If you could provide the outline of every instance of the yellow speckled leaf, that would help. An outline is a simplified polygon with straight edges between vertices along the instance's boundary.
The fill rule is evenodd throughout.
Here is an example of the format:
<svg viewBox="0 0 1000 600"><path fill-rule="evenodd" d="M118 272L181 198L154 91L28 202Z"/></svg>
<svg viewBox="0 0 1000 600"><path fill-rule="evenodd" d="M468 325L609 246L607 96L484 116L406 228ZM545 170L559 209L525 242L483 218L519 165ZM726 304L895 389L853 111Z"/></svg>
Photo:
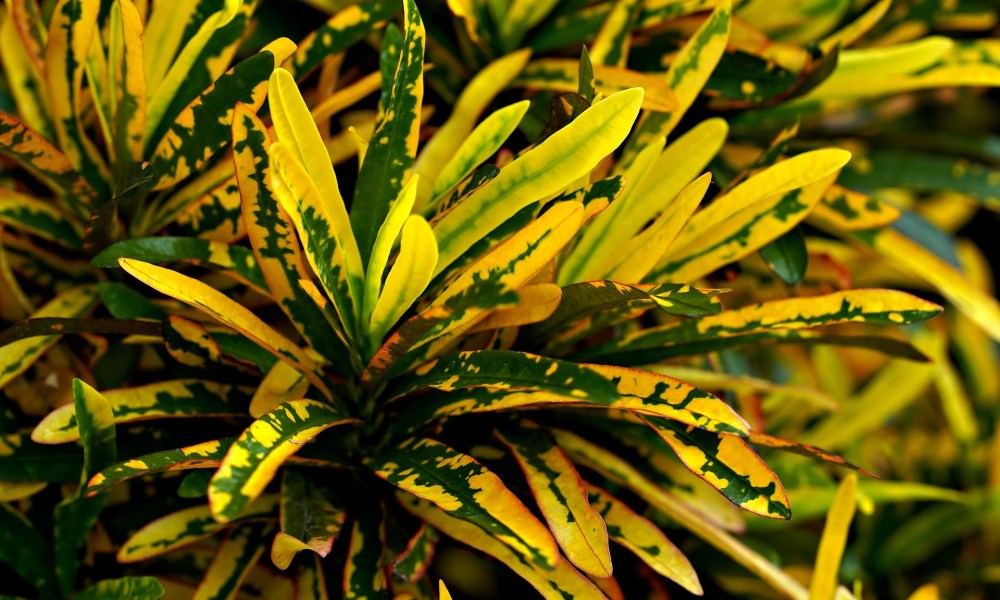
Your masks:
<svg viewBox="0 0 1000 600"><path fill-rule="evenodd" d="M258 561L266 546L266 540L270 535L271 529L268 525L254 523L240 526L231 531L219 545L213 558L191 600L233 600L239 591L243 581Z"/></svg>
<svg viewBox="0 0 1000 600"><path fill-rule="evenodd" d="M696 429L687 430L677 423L654 417L642 417L663 440L667 442L689 470L720 491L731 501L747 511L770 518L791 519L791 510L786 492L775 474L746 443L743 439L732 435L712 433Z"/></svg>
<svg viewBox="0 0 1000 600"><path fill-rule="evenodd" d="M557 545L550 532L504 484L498 477L470 456L464 455L434 440L423 438L409 438L392 448L384 450L366 462L375 474L410 494L434 504L450 516L473 523L503 542L526 560L545 569L552 569L557 565L559 555Z"/></svg>
<svg viewBox="0 0 1000 600"><path fill-rule="evenodd" d="M450 516L430 503L400 492L396 497L405 509L427 522L446 535L463 543L468 544L500 561L535 588L545 600L563 600L571 598L606 600L605 596L584 576L565 560L560 560L552 571L537 567L507 546L472 523Z"/></svg>
<svg viewBox="0 0 1000 600"><path fill-rule="evenodd" d="M582 571L599 578L610 577L612 568L607 530L599 512L588 502L587 491L579 474L550 434L530 422L522 421L519 425L502 429L498 433L500 440L510 449L523 471L538 505L556 540L569 560Z"/></svg>
<svg viewBox="0 0 1000 600"><path fill-rule="evenodd" d="M310 400L293 400L285 403L258 419L245 430L229 450L220 467L210 482L208 496L213 516L222 523L237 517L249 503L259 496L286 459L301 449L302 445L327 428L357 421L344 416L330 405Z"/></svg>
<svg viewBox="0 0 1000 600"><path fill-rule="evenodd" d="M309 385L308 380L298 371L285 362L279 360L265 376L256 389L250 403L249 410L250 415L256 419L261 417L283 403L292 400L300 400L304 397Z"/></svg>
<svg viewBox="0 0 1000 600"><path fill-rule="evenodd" d="M586 484L589 501L606 522L609 536L632 552L661 575L670 579L694 594L702 595L702 588L696 573L688 560L666 537L656 525L635 512L622 502L597 486Z"/></svg>

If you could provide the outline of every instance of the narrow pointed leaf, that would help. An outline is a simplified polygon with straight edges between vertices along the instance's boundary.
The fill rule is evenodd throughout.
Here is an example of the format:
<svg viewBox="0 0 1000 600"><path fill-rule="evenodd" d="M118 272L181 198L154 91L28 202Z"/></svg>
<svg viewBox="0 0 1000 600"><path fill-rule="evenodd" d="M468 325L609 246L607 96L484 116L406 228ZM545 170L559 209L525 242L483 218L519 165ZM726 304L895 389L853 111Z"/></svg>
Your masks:
<svg viewBox="0 0 1000 600"><path fill-rule="evenodd" d="M245 407L249 397L247 389L231 385L191 379L165 381L134 387L106 390L102 394L109 404L114 415L114 423L121 424L156 418L245 414ZM79 439L78 421L74 405L60 406L49 413L36 427L32 433L32 439L40 443L55 444L70 442Z"/></svg>
<svg viewBox="0 0 1000 600"><path fill-rule="evenodd" d="M671 421L653 417L643 417L662 439L668 443L687 468L717 489L733 503L752 513L772 518L788 519L792 516L786 492L774 473L742 439L731 435L712 433L694 429L688 430Z"/></svg>
<svg viewBox="0 0 1000 600"><path fill-rule="evenodd" d="M383 451L367 462L375 474L410 494L433 503L451 516L474 523L508 545L526 560L547 569L553 568L558 560L557 546L548 529L538 521L517 497L507 489L498 477L471 457L460 453L438 442L424 438L408 438L393 448Z"/></svg>
<svg viewBox="0 0 1000 600"><path fill-rule="evenodd" d="M425 35L423 23L414 0L406 0L404 7L405 32L398 63L392 82L391 92L387 99L383 99L383 114L372 135L370 146L358 176L351 213L351 225L356 237L363 264L368 264L379 228L389 212L391 205L408 179L415 159L420 123L420 112L424 93L423 70Z"/></svg>
<svg viewBox="0 0 1000 600"><path fill-rule="evenodd" d="M200 309L221 322L232 327L276 356L302 371L319 390L327 394L327 388L315 373L313 361L300 349L261 320L249 310L218 291L196 280L171 270L131 259L121 258L118 263L133 276L162 293Z"/></svg>
<svg viewBox="0 0 1000 600"><path fill-rule="evenodd" d="M272 562L280 569L286 570L295 554L302 550L310 550L323 557L330 553L334 540L339 534L345 522L346 514L339 505L334 490L295 470L285 469L282 480L280 511L281 516L280 531L276 536L272 545L270 555Z"/></svg>
<svg viewBox="0 0 1000 600"><path fill-rule="evenodd" d="M612 567L607 530L599 512L589 503L583 481L573 465L548 433L532 424L523 421L517 426L506 427L498 431L499 438L513 453L523 471L541 512L560 547L571 562L584 573L601 578L611 576Z"/></svg>
<svg viewBox="0 0 1000 600"><path fill-rule="evenodd" d="M191 600L230 600L236 597L245 578L257 563L265 548L266 540L270 535L271 527L261 524L246 524L233 529L219 545L213 559Z"/></svg>
<svg viewBox="0 0 1000 600"><path fill-rule="evenodd" d="M582 357L599 357L621 364L639 364L656 362L670 356L681 355L696 345L706 341L754 335L761 339L768 334L780 339L783 330L795 336L799 330L837 323L854 322L887 325L905 325L929 319L940 313L939 306L906 293L890 290L869 289L848 291L807 298L795 298L772 301L660 327L656 327L625 335L621 339L584 349L578 355Z"/></svg>
<svg viewBox="0 0 1000 600"><path fill-rule="evenodd" d="M596 600L607 599L588 579L564 560L558 562L552 570L541 568L528 561L508 546L472 523L450 516L444 511L437 508L432 504L409 495L400 493L397 497L404 508L448 536L463 543L468 544L497 559L530 584L546 600L564 600L568 598L592 598Z"/></svg>
<svg viewBox="0 0 1000 600"><path fill-rule="evenodd" d="M233 438L223 438L176 449L165 450L144 455L113 465L94 475L90 480L86 491L87 495L95 495L119 484L134 478L166 471L213 468L218 466L234 440Z"/></svg>
<svg viewBox="0 0 1000 600"><path fill-rule="evenodd" d="M235 110L233 125L233 147L237 181L241 198L241 210L248 237L261 272L271 296L310 345L328 359L337 373L348 373L351 365L345 341L337 336L327 324L321 311L297 282L309 278L308 266L302 255L293 223L276 198L272 185L270 157L268 151L271 142L264 124L248 108L240 103Z"/></svg>
<svg viewBox="0 0 1000 600"><path fill-rule="evenodd" d="M399 9L399 2L377 0L347 6L335 14L331 18L301 41L296 51L288 60L289 71L298 79L305 77L328 57L345 51L355 44L361 41L381 23L393 16Z"/></svg>
<svg viewBox="0 0 1000 600"><path fill-rule="evenodd" d="M441 272L484 235L497 227L522 208L559 191L588 172L603 158L622 142L637 115L642 95L641 90L634 89L620 92L596 104L577 119L502 169L498 176L450 210L434 228L441 255L435 272Z"/></svg>
<svg viewBox="0 0 1000 600"><path fill-rule="evenodd" d="M371 314L369 325L369 337L372 342L379 343L390 329L415 302L426 289L432 278L433 270L438 258L437 247L433 232L426 220L417 215L413 215L405 222L402 233L399 253Z"/></svg>
<svg viewBox="0 0 1000 600"><path fill-rule="evenodd" d="M608 534L612 539L632 552L659 574L677 583L693 594L701 595L703 591L698 577L689 561L674 544L670 542L656 525L633 511L624 503L593 484L586 484L589 502L599 513L607 524Z"/></svg>
<svg viewBox="0 0 1000 600"><path fill-rule="evenodd" d="M223 529L226 525L215 520L212 516L211 509L205 504L184 509L167 515L149 523L130 536L118 551L117 558L120 563L129 563L138 562L164 554L209 536ZM246 508L240 516L240 521L252 521L272 518L278 506L278 495L269 495L260 498Z"/></svg>

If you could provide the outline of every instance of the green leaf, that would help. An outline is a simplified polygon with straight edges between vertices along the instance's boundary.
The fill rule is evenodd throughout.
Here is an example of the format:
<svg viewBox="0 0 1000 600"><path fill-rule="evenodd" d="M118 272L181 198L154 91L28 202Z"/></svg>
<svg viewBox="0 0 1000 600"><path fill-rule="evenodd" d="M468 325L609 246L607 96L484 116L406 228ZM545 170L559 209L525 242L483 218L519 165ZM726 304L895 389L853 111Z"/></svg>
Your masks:
<svg viewBox="0 0 1000 600"><path fill-rule="evenodd" d="M410 494L433 503L451 516L474 523L507 544L526 560L551 570L559 560L557 546L549 531L501 481L498 477L474 459L433 440L424 438L409 438L365 461L375 474Z"/></svg>
<svg viewBox="0 0 1000 600"><path fill-rule="evenodd" d="M92 264L99 267L118 267L118 258L130 258L152 263L172 262L176 261L209 266L235 273L244 281L261 290L267 289L267 285L252 252L244 247L196 238L159 236L148 238L124 240L107 247L92 259Z"/></svg>
<svg viewBox="0 0 1000 600"><path fill-rule="evenodd" d="M377 124L358 176L351 213L351 225L357 240L363 264L368 264L378 231L389 212L390 207L409 177L416 155L423 95L423 65L425 36L423 23L414 0L407 0L404 6L405 33L398 63L392 82L391 92L387 100L383 99L383 115Z"/></svg>
<svg viewBox="0 0 1000 600"><path fill-rule="evenodd" d="M795 285L801 282L807 269L809 256L805 241L805 237L800 227L796 227L780 237L760 248L759 252L761 257L772 271L786 283Z"/></svg>
<svg viewBox="0 0 1000 600"><path fill-rule="evenodd" d="M158 600L165 592L164 588L155 577L124 577L119 579L109 579L100 581L84 589L75 596L76 600L113 600L125 598L132 600Z"/></svg>
<svg viewBox="0 0 1000 600"><path fill-rule="evenodd" d="M581 46L581 56L579 61L578 80L578 92L588 103L594 104L596 93L596 83L594 75L594 69L586 45Z"/></svg>
<svg viewBox="0 0 1000 600"><path fill-rule="evenodd" d="M42 598L56 598L56 591L53 585L53 575L51 563L51 552L47 542L27 518L6 503L0 503L0 562L7 564L37 590Z"/></svg>

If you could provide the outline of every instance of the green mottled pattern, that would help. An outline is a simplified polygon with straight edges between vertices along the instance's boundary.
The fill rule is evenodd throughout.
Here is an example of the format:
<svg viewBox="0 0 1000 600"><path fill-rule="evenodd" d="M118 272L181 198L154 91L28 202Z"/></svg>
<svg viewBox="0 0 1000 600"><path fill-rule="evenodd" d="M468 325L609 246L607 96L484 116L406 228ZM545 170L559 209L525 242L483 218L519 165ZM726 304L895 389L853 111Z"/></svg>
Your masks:
<svg viewBox="0 0 1000 600"><path fill-rule="evenodd" d="M235 528L219 546L214 560L205 573L204 577L192 600L230 600L235 598L245 578L258 562L266 547L266 543L273 532L269 525L253 523Z"/></svg>
<svg viewBox="0 0 1000 600"><path fill-rule="evenodd" d="M393 574L407 582L414 582L421 579L432 562L439 536L436 530L427 523L423 523L418 530L408 542L406 548L392 563Z"/></svg>
<svg viewBox="0 0 1000 600"><path fill-rule="evenodd" d="M293 469L284 469L281 487L281 515L280 528L282 532L310 545L324 546L327 553L334 538L338 536L346 518L346 513L340 505L336 491L318 479Z"/></svg>
<svg viewBox="0 0 1000 600"><path fill-rule="evenodd" d="M293 225L273 194L271 187L270 158L267 151L268 139L262 124L251 116L244 114L242 123L234 124L233 147L238 167L236 173L242 194L241 210L247 225L249 240L258 259L262 275L275 300L299 332L315 350L327 358L334 371L342 375L350 374L352 362L345 341L328 326L322 312L297 282L308 275L298 245ZM240 161L254 165L253 170L240 168ZM256 190L252 196L246 190Z"/></svg>
<svg viewBox="0 0 1000 600"><path fill-rule="evenodd" d="M263 489L247 490L243 489L250 478L263 468L270 468L267 463L273 456L288 457L322 430L332 426L350 421L330 405L310 400L298 400L284 403L262 417L244 431L230 449L219 470L213 478L210 487L210 498L214 497L213 506L217 515L226 520L236 517L255 496L247 494L258 493Z"/></svg>
<svg viewBox="0 0 1000 600"><path fill-rule="evenodd" d="M658 432L667 431L671 434L663 438L677 451L676 443L697 449L700 461L696 463L681 456L682 460L689 469L721 492L725 497L738 506L745 508L750 503L762 499L766 501L766 514L775 518L791 519L791 510L787 503L775 500L775 496L782 497L784 493L776 477L742 439L727 437L743 449L742 455L727 455L720 452L720 444L726 435L687 428L670 420L653 417L643 417ZM764 486L754 482L762 480L758 469L764 469L771 476Z"/></svg>
<svg viewBox="0 0 1000 600"><path fill-rule="evenodd" d="M710 295L689 285L675 284L662 284L654 286L642 286L628 285L610 281L593 281L572 284L562 288L562 297L557 310L545 320L525 328L524 335L527 340L548 341L552 337L569 329L575 333L575 324L584 319L589 319L590 325L581 331L583 337L601 327L612 325L624 317L633 316L636 310L658 308L669 314L685 316L701 316L718 313L722 306Z"/></svg>
<svg viewBox="0 0 1000 600"><path fill-rule="evenodd" d="M240 0L240 6L236 15L225 25L214 32L196 59L191 62L191 66L166 108L159 125L146 140L147 151L160 143L174 125L174 121L193 101L216 85L222 73L219 67L223 69L229 65L236 51L237 46L246 31L259 0ZM213 13L223 8L223 0L201 0L186 26L182 44L186 44ZM235 102L230 102L230 109Z"/></svg>
<svg viewBox="0 0 1000 600"><path fill-rule="evenodd" d="M80 217L88 216L90 208L98 199L98 192L71 165L65 155L39 134L29 129L12 116L0 110L0 153L12 160L26 170L59 195L73 210Z"/></svg>
<svg viewBox="0 0 1000 600"><path fill-rule="evenodd" d="M230 124L226 116L230 114L237 101L252 106L261 105L260 88L267 82L274 67L275 56L269 51L263 51L238 64L220 78L187 106L184 111L190 111L190 117L171 123L161 142L157 145L150 163L157 177L155 189L163 189L203 167L211 156L226 145L230 138Z"/></svg>
<svg viewBox="0 0 1000 600"><path fill-rule="evenodd" d="M181 448L160 451L140 456L111 466L101 471L90 483L86 491L90 496L131 479L164 471L184 470L216 467L236 438L222 438L214 441Z"/></svg>
<svg viewBox="0 0 1000 600"><path fill-rule="evenodd" d="M187 237L158 236L120 241L104 249L92 259L92 264L101 267L118 267L118 258L125 257L152 263L172 262L176 261L193 263L233 271L261 291L268 288L252 251L242 246L230 245L203 239Z"/></svg>
<svg viewBox="0 0 1000 600"><path fill-rule="evenodd" d="M166 553L214 534L226 526L213 518L208 505L199 505L172 513L149 523L130 537L122 546L118 554L119 562L126 563L144 559L148 557ZM278 505L277 495L268 495L260 498L245 509L240 516L239 522L273 518ZM136 554L142 558L135 558Z"/></svg>
<svg viewBox="0 0 1000 600"><path fill-rule="evenodd" d="M290 71L298 78L304 77L331 55L342 52L363 39L380 23L393 16L399 9L399 2L377 0L357 4L347 7L327 21L299 43L296 51L291 58Z"/></svg>
<svg viewBox="0 0 1000 600"><path fill-rule="evenodd" d="M541 567L551 567L547 553L536 545L536 540L524 538L523 520L531 518L527 508L503 484L498 477L470 456L458 452L443 444L427 438L409 438L365 461L369 467L388 482L417 497L432 502L452 517L471 522L501 539L515 540L521 548L520 554ZM497 515L512 515L512 508L523 514L517 522L504 520Z"/></svg>
<svg viewBox="0 0 1000 600"><path fill-rule="evenodd" d="M356 237L363 264L367 265L379 229L389 211L390 204L395 200L406 181L415 159L417 138L423 95L424 28L414 0L407 0L405 5L406 25L399 60L388 99L382 98L383 114L374 131L359 174L350 214L352 228Z"/></svg>
<svg viewBox="0 0 1000 600"><path fill-rule="evenodd" d="M576 358L598 358L618 364L638 364L655 362L669 356L672 347L717 339L765 333L771 330L798 329L852 321L885 325L906 325L932 318L940 313L940 309L905 293L888 290L852 290L814 298L795 298L768 302L701 318L653 328L581 350L575 354ZM834 311L803 315L819 298L837 305ZM865 305L865 298L872 292L883 295L890 303L872 310Z"/></svg>
<svg viewBox="0 0 1000 600"><path fill-rule="evenodd" d="M75 600L108 600L114 598L134 600L157 600L162 597L165 591L161 583L154 577L124 577L116 579L106 579L98 582L84 589L75 596Z"/></svg>
<svg viewBox="0 0 1000 600"><path fill-rule="evenodd" d="M26 196L0 189L0 222L25 231L75 250L82 249L82 239L74 223L62 217L58 210L54 210L50 205Z"/></svg>
<svg viewBox="0 0 1000 600"><path fill-rule="evenodd" d="M376 504L363 507L357 511L351 534L343 581L343 599L348 600L373 600L386 597L386 589L387 583L385 574L384 555L385 522L382 512L382 507Z"/></svg>

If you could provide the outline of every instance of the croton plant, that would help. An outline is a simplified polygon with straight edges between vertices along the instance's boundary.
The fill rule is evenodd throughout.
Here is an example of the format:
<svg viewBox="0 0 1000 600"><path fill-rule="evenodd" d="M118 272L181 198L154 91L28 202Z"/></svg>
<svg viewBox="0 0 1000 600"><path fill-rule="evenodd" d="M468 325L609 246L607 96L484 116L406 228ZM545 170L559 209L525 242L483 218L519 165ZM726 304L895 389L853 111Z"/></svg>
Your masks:
<svg viewBox="0 0 1000 600"><path fill-rule="evenodd" d="M0 22L0 318L9 325L0 334L0 593L38 598L396 598L506 597L532 589L545 598L780 597L817 600L907 595L926 580L890 576L920 561L905 542L956 516L950 501L978 516L957 537L996 520L994 442L1000 309L989 288L988 265L971 241L953 237L978 211L999 208L996 137L962 137L962 123L923 138L913 130L939 113L980 114L1000 80L996 11L975 3L723 0L308 1L308 6L271 0L7 0ZM937 388L949 438L969 454L962 492L910 471L879 443L928 388ZM856 507L868 518L886 504L908 537L851 526ZM903 510L918 500L945 503L924 513ZM961 580L946 582L958 594L980 589ZM961 42L927 32L961 31ZM937 598L934 584L911 597Z"/></svg>

